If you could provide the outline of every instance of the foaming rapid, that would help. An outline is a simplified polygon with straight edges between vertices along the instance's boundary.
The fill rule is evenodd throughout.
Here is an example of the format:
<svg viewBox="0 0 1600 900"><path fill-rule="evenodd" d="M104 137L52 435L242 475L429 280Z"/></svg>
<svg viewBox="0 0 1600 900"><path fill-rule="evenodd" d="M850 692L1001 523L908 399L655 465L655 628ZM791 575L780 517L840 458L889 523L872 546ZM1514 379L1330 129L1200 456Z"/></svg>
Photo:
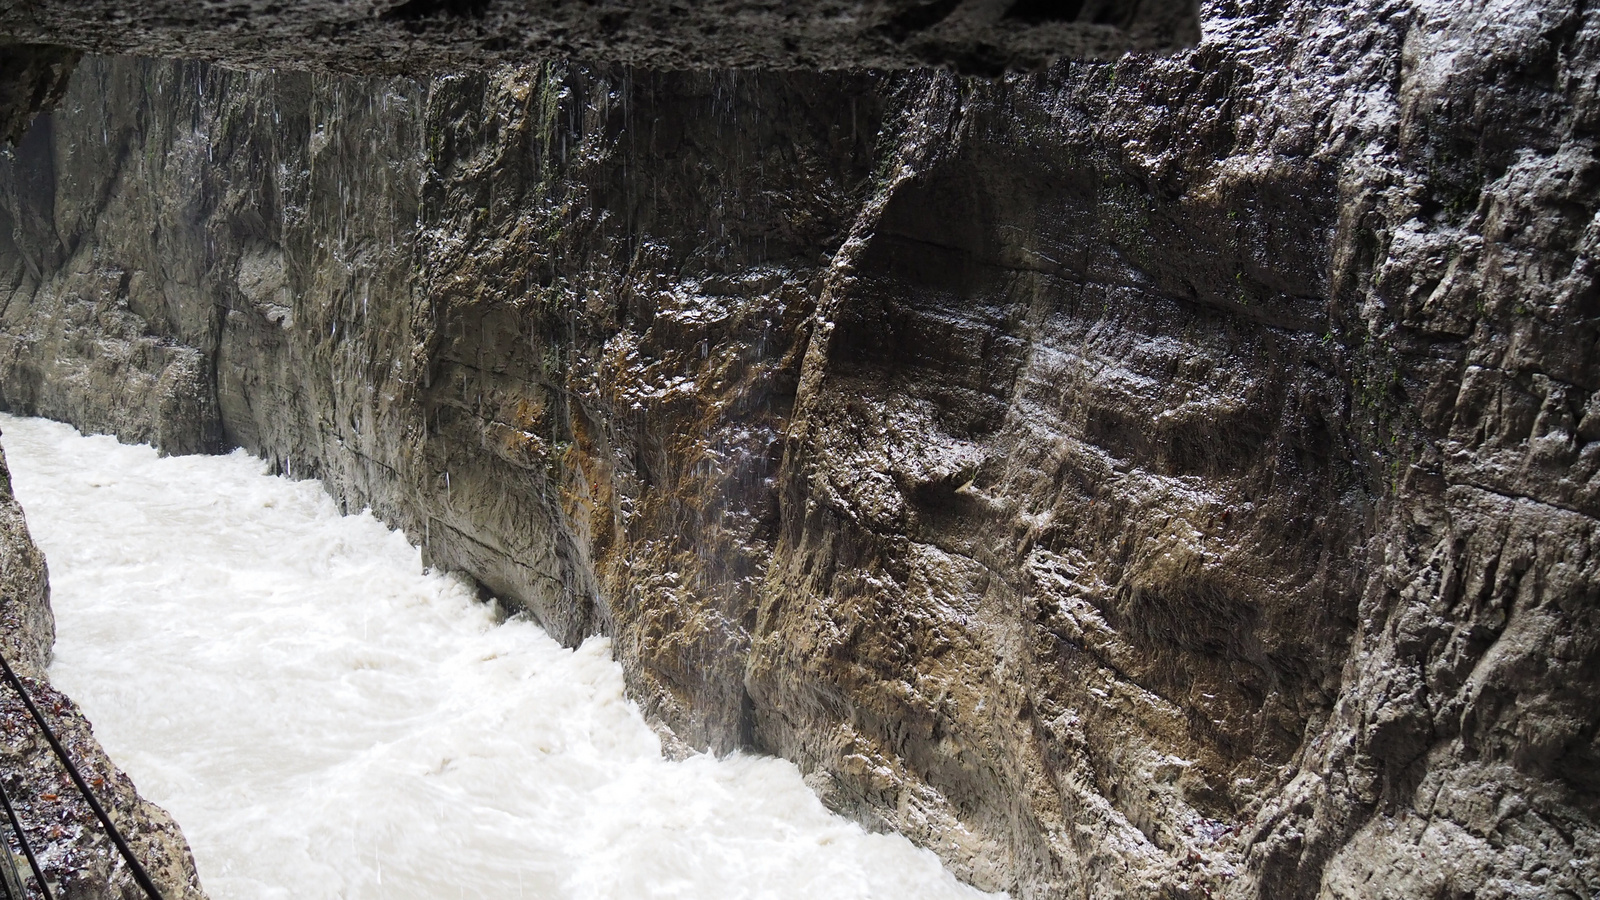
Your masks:
<svg viewBox="0 0 1600 900"><path fill-rule="evenodd" d="M533 624L516 619L499 625L459 580L423 571L417 549L369 515L342 516L317 483L270 477L251 456L159 458L151 448L85 436L57 423L0 416L16 491L49 562L58 632L52 679L84 707L105 747L150 798L174 814L193 846L204 885L213 900L407 898L972 898L987 896L957 882L932 855L895 836L874 835L825 811L788 762L755 756L662 760L658 740L623 694L623 680L604 639L566 651Z"/></svg>

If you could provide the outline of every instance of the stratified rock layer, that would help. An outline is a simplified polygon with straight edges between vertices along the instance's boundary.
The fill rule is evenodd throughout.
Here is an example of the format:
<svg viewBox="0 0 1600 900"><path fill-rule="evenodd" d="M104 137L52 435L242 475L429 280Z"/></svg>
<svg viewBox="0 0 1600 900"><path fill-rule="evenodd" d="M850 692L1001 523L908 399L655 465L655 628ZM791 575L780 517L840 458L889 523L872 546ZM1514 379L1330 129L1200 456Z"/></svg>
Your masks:
<svg viewBox="0 0 1600 900"><path fill-rule="evenodd" d="M1180 56L1065 65L993 83L938 74L650 73L552 64L419 80L355 79L98 59L83 63L62 106L0 163L0 400L180 453L243 445L406 528L435 562L463 569L568 640L609 632L636 698L687 746L764 748L798 761L830 805L933 846L966 878L1028 897L1586 897L1596 891L1600 571L1600 299L1594 281L1600 11L1562 2L1321 4L1260 1L1211 5L1202 46Z"/></svg>
<svg viewBox="0 0 1600 900"><path fill-rule="evenodd" d="M140 861L168 900L205 900L187 842L168 813L139 796L133 783L105 754L75 702L52 687L45 675L55 637L45 560L29 534L22 509L13 496L9 471L0 451L0 647L56 735ZM115 846L12 688L0 680L0 782L17 815L55 895L73 900L147 900ZM0 813L0 834L11 847L12 828ZM16 850L19 875L31 886L30 872Z"/></svg>

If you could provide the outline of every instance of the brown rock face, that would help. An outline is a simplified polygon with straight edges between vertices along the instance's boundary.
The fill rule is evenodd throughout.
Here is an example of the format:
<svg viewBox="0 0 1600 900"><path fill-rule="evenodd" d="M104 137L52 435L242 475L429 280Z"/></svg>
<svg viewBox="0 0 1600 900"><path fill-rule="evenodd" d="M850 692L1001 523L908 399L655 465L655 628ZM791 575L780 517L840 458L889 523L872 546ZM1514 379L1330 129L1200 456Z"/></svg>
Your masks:
<svg viewBox="0 0 1600 900"><path fill-rule="evenodd" d="M4 457L0 451L0 642L8 661L29 690L29 694L132 849L168 900L204 900L188 845L168 813L139 796L133 783L105 754L75 702L52 687L45 675L55 637L45 560L31 538L20 506L14 499ZM14 689L0 680L0 780L56 896L84 900L145 900L146 893L138 886L100 822L78 792ZM0 813L0 832L10 841L12 828ZM31 885L29 870L18 855L18 872Z"/></svg>
<svg viewBox="0 0 1600 900"><path fill-rule="evenodd" d="M690 747L753 746L795 759L833 806L931 845L973 882L1030 897L1588 897L1600 888L1595 856L1599 710L1600 298L1594 283L1600 12L1569 3L1321 4L1262 0L1208 6L1203 45L1181 56L1067 64L997 82L933 73L660 73L551 64L418 79L359 79L92 58L81 65L63 104L0 164L0 401L182 452L242 445L407 529L437 563L462 568L569 640L607 631L641 704Z"/></svg>

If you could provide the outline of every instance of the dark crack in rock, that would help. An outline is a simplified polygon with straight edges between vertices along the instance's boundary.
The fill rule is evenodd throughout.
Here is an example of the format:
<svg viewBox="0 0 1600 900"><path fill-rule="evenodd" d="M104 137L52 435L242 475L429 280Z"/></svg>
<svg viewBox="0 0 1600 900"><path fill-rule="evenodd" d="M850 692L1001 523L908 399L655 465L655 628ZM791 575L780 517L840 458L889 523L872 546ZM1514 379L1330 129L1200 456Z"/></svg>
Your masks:
<svg viewBox="0 0 1600 900"><path fill-rule="evenodd" d="M793 758L832 807L930 846L973 883L1029 897L1591 897L1600 887L1596 828L1600 673L1600 294L1595 285L1600 10L1561 0L1509 4L1242 0L1209 4L1199 48L985 80L935 73L677 73L553 63L420 78L353 78L103 59L82 62L62 105L0 161L0 401L179 453L241 445L406 529L435 563L462 569L569 641L608 632L637 699L683 747L753 747Z"/></svg>

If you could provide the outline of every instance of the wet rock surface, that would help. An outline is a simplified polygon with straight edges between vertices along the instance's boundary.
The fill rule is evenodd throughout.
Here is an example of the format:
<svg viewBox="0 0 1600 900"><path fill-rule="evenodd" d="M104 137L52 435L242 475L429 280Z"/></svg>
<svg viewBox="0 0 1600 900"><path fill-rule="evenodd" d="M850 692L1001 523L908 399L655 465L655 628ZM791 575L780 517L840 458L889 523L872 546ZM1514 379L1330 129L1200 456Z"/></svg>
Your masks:
<svg viewBox="0 0 1600 900"><path fill-rule="evenodd" d="M133 783L105 754L75 702L52 687L46 677L54 636L45 559L29 536L21 508L12 495L9 472L0 453L0 644L31 698L132 849L168 900L205 900L187 843L168 813L140 797ZM11 802L55 896L77 900L143 900L147 897L12 686L0 682L0 784ZM36 891L27 861L13 842L11 826L0 817L0 831L11 848L27 890Z"/></svg>
<svg viewBox="0 0 1600 900"><path fill-rule="evenodd" d="M242 445L407 529L436 563L464 569L567 640L608 632L638 700L686 747L757 747L797 760L830 805L930 845L972 882L1029 897L1586 897L1596 891L1597 461L1600 457L1600 312L1594 280L1599 12L1572 3L1320 4L1265 1L1208 5L1203 45L1183 55L1068 64L995 82L936 73L656 73L555 63L428 78L342 78L96 58L81 63L62 106L0 161L0 401L182 453Z"/></svg>

